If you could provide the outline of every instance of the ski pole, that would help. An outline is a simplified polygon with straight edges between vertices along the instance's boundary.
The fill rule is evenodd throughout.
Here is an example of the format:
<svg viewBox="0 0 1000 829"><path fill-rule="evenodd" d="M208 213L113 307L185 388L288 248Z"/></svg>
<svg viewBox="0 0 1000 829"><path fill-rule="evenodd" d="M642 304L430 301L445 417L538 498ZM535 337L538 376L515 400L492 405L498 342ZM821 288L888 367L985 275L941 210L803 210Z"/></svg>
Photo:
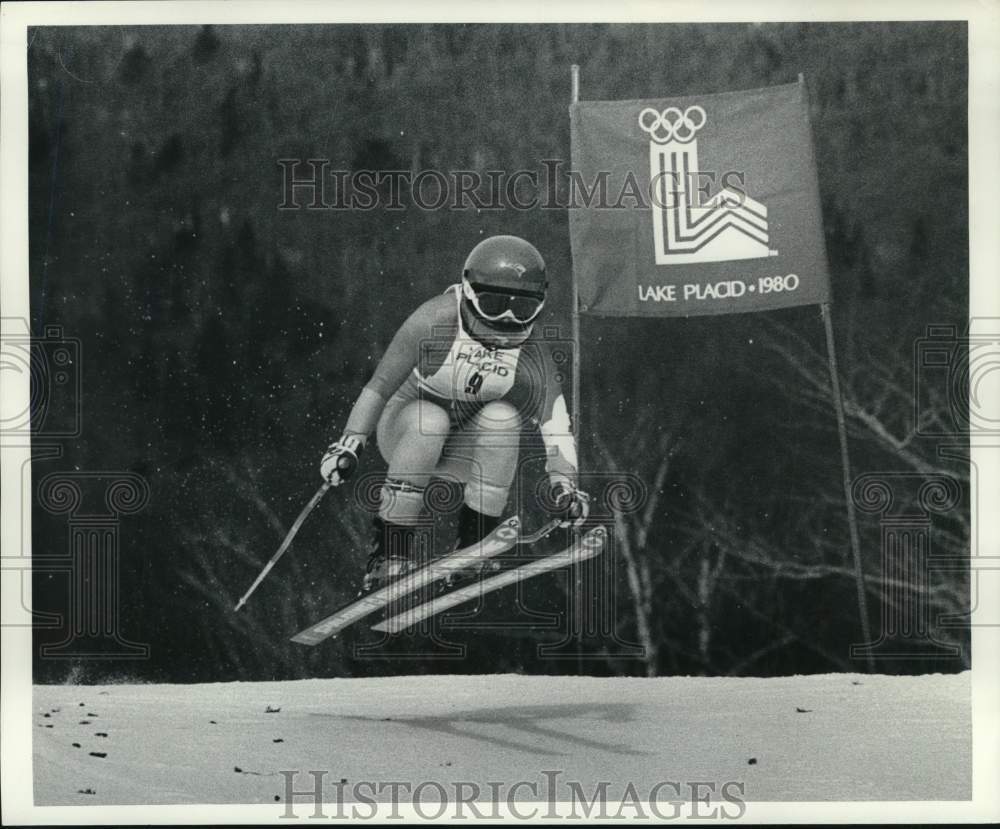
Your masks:
<svg viewBox="0 0 1000 829"><path fill-rule="evenodd" d="M286 551L303 523L307 517L332 485L331 481L326 480L312 497L295 521L277 551L271 558L246 592L236 605L234 610L238 612L251 595Z"/></svg>

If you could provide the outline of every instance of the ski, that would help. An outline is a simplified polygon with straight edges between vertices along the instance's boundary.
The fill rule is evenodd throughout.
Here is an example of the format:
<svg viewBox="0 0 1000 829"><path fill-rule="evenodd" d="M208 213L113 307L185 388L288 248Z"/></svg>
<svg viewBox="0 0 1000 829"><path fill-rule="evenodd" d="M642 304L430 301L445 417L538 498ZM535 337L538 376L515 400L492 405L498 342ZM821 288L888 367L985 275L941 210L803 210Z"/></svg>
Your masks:
<svg viewBox="0 0 1000 829"><path fill-rule="evenodd" d="M339 633L352 624L384 608L403 597L420 590L437 580L457 571L474 567L483 560L500 555L518 544L533 543L546 535L559 524L557 520L550 521L538 531L525 536L520 535L520 517L513 516L502 523L481 541L469 547L458 550L441 557L362 597L340 608L332 614L291 637L291 641L305 645L313 646Z"/></svg>
<svg viewBox="0 0 1000 829"><path fill-rule="evenodd" d="M607 538L605 527L597 527L587 533L575 543L562 551L545 556L529 563L444 594L400 613L372 626L372 630L396 634L428 618L458 605L502 588L553 570L593 558L602 552Z"/></svg>

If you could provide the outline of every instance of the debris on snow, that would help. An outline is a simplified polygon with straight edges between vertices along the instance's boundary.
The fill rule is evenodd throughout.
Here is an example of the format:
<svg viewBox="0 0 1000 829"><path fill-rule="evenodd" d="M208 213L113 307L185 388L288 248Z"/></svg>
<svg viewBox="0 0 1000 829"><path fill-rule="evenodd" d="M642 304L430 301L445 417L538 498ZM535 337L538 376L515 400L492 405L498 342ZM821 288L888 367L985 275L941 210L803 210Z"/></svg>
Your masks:
<svg viewBox="0 0 1000 829"><path fill-rule="evenodd" d="M450 694L440 694L441 677L345 678L282 682L188 685L115 685L114 700L101 700L101 732L88 729L68 738L80 744L67 754L65 738L36 738L36 798L39 805L123 804L153 798L159 803L269 803L284 809L285 791L279 768L329 769L323 787L337 786L337 781L417 779L437 767L447 778L463 768L482 779L521 779L526 759L537 769L558 751L567 767L564 779L579 780L588 790L610 774L651 788L668 766L674 779L696 779L709 768L722 774L741 760L756 800L822 799L834 777L840 790L885 798L960 800L970 797L970 765L961 751L954 765L940 763L940 735L944 728L968 746L971 732L967 701L970 675L966 674L911 677L840 675L769 678L620 678L497 676L448 678ZM371 723L383 721L406 746L422 744L425 726L467 734L428 754L400 751L396 739L372 743ZM57 706L70 716L75 705L65 686L34 687L35 726L54 728ZM208 712L228 709L226 724L193 750L198 724L224 724ZM811 758L789 780L789 759L799 750ZM493 746L485 759L480 747L501 732L511 745ZM292 707L279 724L261 703L272 707ZM907 756L905 768L886 767L884 756ZM598 750L578 752L576 738L585 736ZM76 791L89 785L101 790L87 802ZM109 763L93 765L91 751L106 751ZM862 683L865 690L845 695L845 681ZM533 733L535 722L547 729L544 739ZM256 767L233 769L238 757ZM806 717L796 709L811 708L821 717ZM750 747L773 757L767 765ZM866 755L858 745L883 746ZM795 725L795 742L789 746L788 727ZM740 726L723 728L720 715ZM312 783L307 773L295 788ZM338 750L356 744L365 751ZM116 732L113 759L109 736ZM266 752L267 741L281 752Z"/></svg>
<svg viewBox="0 0 1000 829"><path fill-rule="evenodd" d="M277 713L281 711L281 707L274 707L267 705L265 709L265 713Z"/></svg>

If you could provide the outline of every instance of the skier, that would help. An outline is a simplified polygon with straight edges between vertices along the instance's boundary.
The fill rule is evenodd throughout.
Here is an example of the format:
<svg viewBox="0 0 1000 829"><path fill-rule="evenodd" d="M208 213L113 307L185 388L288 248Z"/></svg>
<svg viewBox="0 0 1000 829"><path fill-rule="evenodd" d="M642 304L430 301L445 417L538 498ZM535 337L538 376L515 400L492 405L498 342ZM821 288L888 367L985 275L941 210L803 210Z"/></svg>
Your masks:
<svg viewBox="0 0 1000 829"><path fill-rule="evenodd" d="M530 243L516 236L495 236L478 243L465 262L462 281L421 305L402 325L354 405L341 438L327 448L321 462L321 475L336 486L351 475L372 431L389 469L382 491L361 593L368 593L414 568L421 553L417 538L425 508L424 493L431 478L441 477L465 484L456 550L476 543L500 524L516 469L521 430L526 422L539 427L546 449L547 492L542 502L568 526L583 524L589 513L589 497L577 487L576 449L565 401L557 380L549 342L536 334L534 324L543 309L548 284L543 257Z"/></svg>

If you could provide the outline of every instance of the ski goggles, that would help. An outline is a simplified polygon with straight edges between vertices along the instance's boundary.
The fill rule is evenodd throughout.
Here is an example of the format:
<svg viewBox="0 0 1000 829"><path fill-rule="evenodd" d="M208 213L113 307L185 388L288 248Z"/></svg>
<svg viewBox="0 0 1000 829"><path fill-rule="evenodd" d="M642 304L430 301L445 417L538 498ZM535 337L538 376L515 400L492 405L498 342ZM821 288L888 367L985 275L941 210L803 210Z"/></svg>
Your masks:
<svg viewBox="0 0 1000 829"><path fill-rule="evenodd" d="M522 325L532 322L540 313L544 304L544 297L537 294L474 285L467 280L463 280L462 287L463 293L481 317L491 322L509 320Z"/></svg>

